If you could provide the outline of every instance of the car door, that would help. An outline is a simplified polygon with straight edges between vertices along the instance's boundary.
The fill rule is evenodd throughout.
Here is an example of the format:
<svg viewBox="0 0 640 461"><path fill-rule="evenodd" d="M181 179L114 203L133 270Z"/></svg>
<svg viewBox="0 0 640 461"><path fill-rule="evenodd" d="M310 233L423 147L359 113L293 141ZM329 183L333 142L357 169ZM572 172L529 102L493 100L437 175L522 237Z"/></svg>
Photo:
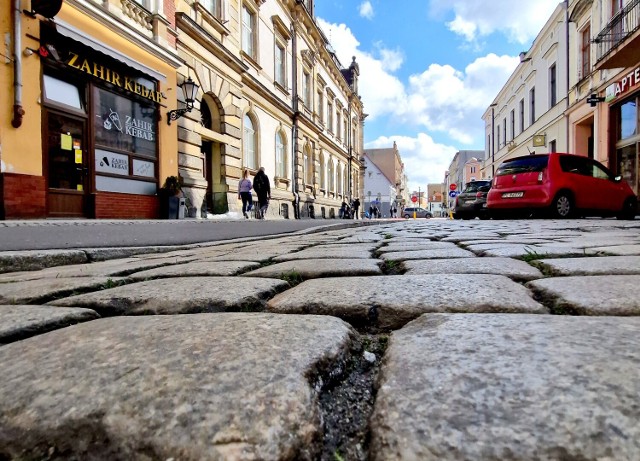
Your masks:
<svg viewBox="0 0 640 461"><path fill-rule="evenodd" d="M594 196L594 209L601 210L608 210L612 211L621 210L623 203L626 198L624 190L620 183L614 181L613 176L603 165L596 161L589 159L589 166L593 178Z"/></svg>
<svg viewBox="0 0 640 461"><path fill-rule="evenodd" d="M593 168L587 157L572 155L568 155L561 158L561 167L567 180L567 184L574 194L575 206L579 209L588 210L593 209L597 209L597 202L598 200L596 190L598 185L593 176Z"/></svg>

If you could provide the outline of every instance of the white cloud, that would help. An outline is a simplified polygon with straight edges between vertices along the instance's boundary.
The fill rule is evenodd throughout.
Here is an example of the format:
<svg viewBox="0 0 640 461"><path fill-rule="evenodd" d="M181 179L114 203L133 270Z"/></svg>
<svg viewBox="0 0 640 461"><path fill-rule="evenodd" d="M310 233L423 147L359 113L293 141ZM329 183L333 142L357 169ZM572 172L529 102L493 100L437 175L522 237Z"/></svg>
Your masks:
<svg viewBox="0 0 640 461"><path fill-rule="evenodd" d="M373 7L370 1L366 0L367 1L362 2L359 7L359 12L360 16L370 20L374 17L374 12Z"/></svg>
<svg viewBox="0 0 640 461"><path fill-rule="evenodd" d="M514 8L514 0L494 0L490 2L474 0L454 0L450 2L443 2L439 0L431 0L431 9L433 14L442 15L453 11L454 19L447 23L448 28L453 32L463 37L469 42L473 42L481 37L487 36L495 32L502 32L510 41L522 44L528 44L535 38L558 4L559 0L520 0Z"/></svg>
<svg viewBox="0 0 640 461"><path fill-rule="evenodd" d="M443 183L445 172L458 149L454 147L436 143L430 136L424 133L418 133L416 137L396 136L383 136L371 142L366 144L365 148L390 148L395 140L409 178L409 191L419 190L425 190L428 183Z"/></svg>
<svg viewBox="0 0 640 461"><path fill-rule="evenodd" d="M351 56L355 56L360 67L359 90L370 120L390 115L401 123L444 133L465 146L484 142L484 127L480 116L500 90L519 62L517 57L490 55L478 58L461 71L449 65L432 64L424 72L410 76L406 84L393 74L402 64L402 51L385 49L381 43L375 43L377 56L360 50L360 44L347 26L328 23L319 18L320 27L331 37L331 42L341 63L350 62Z"/></svg>

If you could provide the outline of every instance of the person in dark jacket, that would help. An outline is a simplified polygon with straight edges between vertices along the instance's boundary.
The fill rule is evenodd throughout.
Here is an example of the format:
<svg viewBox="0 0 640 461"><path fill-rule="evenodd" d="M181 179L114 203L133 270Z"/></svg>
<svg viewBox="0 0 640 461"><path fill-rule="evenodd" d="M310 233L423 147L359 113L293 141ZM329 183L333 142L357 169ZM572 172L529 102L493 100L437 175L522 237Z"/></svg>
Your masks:
<svg viewBox="0 0 640 461"><path fill-rule="evenodd" d="M257 194L259 205L259 218L264 219L266 213L268 208L270 197L271 199L270 188L270 184L269 179L265 173L264 167L261 167L254 178L253 184L253 188Z"/></svg>
<svg viewBox="0 0 640 461"><path fill-rule="evenodd" d="M358 215L360 206L360 203L359 198L356 198L353 203L354 214L353 218L356 219L358 219Z"/></svg>

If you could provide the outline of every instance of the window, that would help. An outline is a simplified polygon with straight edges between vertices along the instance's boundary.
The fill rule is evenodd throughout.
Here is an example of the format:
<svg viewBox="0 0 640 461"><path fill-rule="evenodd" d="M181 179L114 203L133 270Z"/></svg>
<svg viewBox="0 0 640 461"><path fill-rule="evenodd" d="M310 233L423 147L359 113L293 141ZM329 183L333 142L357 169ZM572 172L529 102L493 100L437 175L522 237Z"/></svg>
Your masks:
<svg viewBox="0 0 640 461"><path fill-rule="evenodd" d="M275 67L274 71L275 77L275 81L284 88L286 88L286 55L285 46L278 42L276 42L275 51Z"/></svg>
<svg viewBox="0 0 640 461"><path fill-rule="evenodd" d="M581 44L580 55L581 59L580 72L579 78L583 78L587 77L590 73L591 68L590 57L590 25L588 25L581 31Z"/></svg>
<svg viewBox="0 0 640 461"><path fill-rule="evenodd" d="M337 108L336 113L336 136L337 138L341 138L341 117L340 113L339 108Z"/></svg>
<svg viewBox="0 0 640 461"><path fill-rule="evenodd" d="M313 160L311 152L309 148L307 147L304 152L304 184L312 186L314 182L313 179Z"/></svg>
<svg viewBox="0 0 640 461"><path fill-rule="evenodd" d="M549 142L549 151L552 152L557 152L557 149L556 140L553 140Z"/></svg>
<svg viewBox="0 0 640 461"><path fill-rule="evenodd" d="M504 142L506 145L507 139L507 122L506 118L507 117L503 118L503 136Z"/></svg>
<svg viewBox="0 0 640 461"><path fill-rule="evenodd" d="M256 14L245 5L243 5L242 10L242 51L252 58L256 58L255 52L256 46Z"/></svg>
<svg viewBox="0 0 640 461"><path fill-rule="evenodd" d="M638 113L636 99L632 99L625 102L619 106L619 119L620 121L617 136L619 140L629 138L637 134L638 118Z"/></svg>
<svg viewBox="0 0 640 461"><path fill-rule="evenodd" d="M285 138L282 132L278 131L275 138L276 167L275 172L276 176L282 178L286 178L286 149Z"/></svg>
<svg viewBox="0 0 640 461"><path fill-rule="evenodd" d="M524 130L525 124L524 119L525 121L524 112L525 103L524 98L520 100L519 105L519 115L520 129L520 133L524 132Z"/></svg>
<svg viewBox="0 0 640 461"><path fill-rule="evenodd" d="M328 172L329 190L331 191L335 191L335 170L333 162L334 161L330 158L328 162Z"/></svg>
<svg viewBox="0 0 640 461"><path fill-rule="evenodd" d="M515 137L515 109L512 109L510 113L510 123L511 135L511 139L512 141Z"/></svg>
<svg viewBox="0 0 640 461"><path fill-rule="evenodd" d="M333 132L333 105L331 101L327 101L327 127L329 131L329 132Z"/></svg>
<svg viewBox="0 0 640 461"><path fill-rule="evenodd" d="M343 126L344 140L345 145L347 140L348 134L348 117L349 116L345 115L343 117Z"/></svg>
<svg viewBox="0 0 640 461"><path fill-rule="evenodd" d="M200 0L202 6L214 16L218 18L222 17L221 16L221 1L223 0Z"/></svg>
<svg viewBox="0 0 640 461"><path fill-rule="evenodd" d="M556 66L554 63L549 69L549 76L550 104L550 108L554 107L557 102L557 94L556 71Z"/></svg>
<svg viewBox="0 0 640 461"><path fill-rule="evenodd" d="M536 119L535 114L535 87L531 88L531 89L529 93L530 103L530 125L534 124Z"/></svg>
<svg viewBox="0 0 640 461"><path fill-rule="evenodd" d="M320 122L324 122L324 110L323 104L324 106L324 100L322 91L317 92L317 114Z"/></svg>
<svg viewBox="0 0 640 461"><path fill-rule="evenodd" d="M470 167L470 173L476 173L476 168L477 167L474 166Z"/></svg>
<svg viewBox="0 0 640 461"><path fill-rule="evenodd" d="M256 150L257 144L257 135L252 118L248 114L244 116L243 139L243 167L250 169L257 169L257 154Z"/></svg>
<svg viewBox="0 0 640 461"><path fill-rule="evenodd" d="M487 135L486 150L486 154L485 152L486 157L484 158L488 158L490 153L491 140L491 136L489 135Z"/></svg>
<svg viewBox="0 0 640 461"><path fill-rule="evenodd" d="M319 180L321 189L326 189L326 166L324 154L320 153L320 175Z"/></svg>
<svg viewBox="0 0 640 461"><path fill-rule="evenodd" d="M311 99L311 95L310 74L304 70L303 74L302 85L303 101L305 105L305 106L310 107Z"/></svg>
<svg viewBox="0 0 640 461"><path fill-rule="evenodd" d="M498 124L497 129L497 148L499 151L500 147L501 140L500 135L500 127Z"/></svg>
<svg viewBox="0 0 640 461"><path fill-rule="evenodd" d="M44 75L43 78L45 98L51 101L53 101L67 105L77 109L84 110L79 90L79 88L74 85L55 78L48 75Z"/></svg>

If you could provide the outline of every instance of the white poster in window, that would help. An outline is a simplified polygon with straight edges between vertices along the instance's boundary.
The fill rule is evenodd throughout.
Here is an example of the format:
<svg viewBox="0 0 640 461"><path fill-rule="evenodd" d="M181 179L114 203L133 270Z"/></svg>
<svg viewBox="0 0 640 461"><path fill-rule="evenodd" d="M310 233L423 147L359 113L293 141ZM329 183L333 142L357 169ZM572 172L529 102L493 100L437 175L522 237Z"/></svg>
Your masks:
<svg viewBox="0 0 640 461"><path fill-rule="evenodd" d="M153 178L155 177L154 164L153 162L143 161L144 160L133 159L133 175Z"/></svg>
<svg viewBox="0 0 640 461"><path fill-rule="evenodd" d="M129 158L127 155L119 154L103 150L96 149L95 154L95 170L98 172L129 176Z"/></svg>

